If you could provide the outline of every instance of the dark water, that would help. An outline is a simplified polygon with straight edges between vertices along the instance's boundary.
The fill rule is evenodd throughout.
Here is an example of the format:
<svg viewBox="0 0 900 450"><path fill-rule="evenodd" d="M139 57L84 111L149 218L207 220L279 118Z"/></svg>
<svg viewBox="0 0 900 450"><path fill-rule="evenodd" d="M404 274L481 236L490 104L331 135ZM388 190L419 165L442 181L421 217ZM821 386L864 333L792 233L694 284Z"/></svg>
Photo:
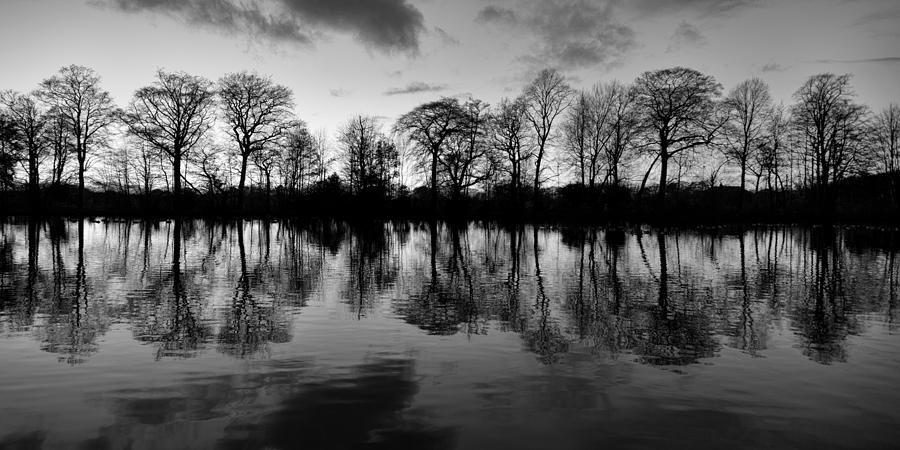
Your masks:
<svg viewBox="0 0 900 450"><path fill-rule="evenodd" d="M900 339L897 323L900 236L895 230L763 227L744 230L586 230L474 225L467 227L404 223L364 226L246 222L241 224L65 221L0 224L0 448L226 448L517 448L898 448L900 444Z"/></svg>

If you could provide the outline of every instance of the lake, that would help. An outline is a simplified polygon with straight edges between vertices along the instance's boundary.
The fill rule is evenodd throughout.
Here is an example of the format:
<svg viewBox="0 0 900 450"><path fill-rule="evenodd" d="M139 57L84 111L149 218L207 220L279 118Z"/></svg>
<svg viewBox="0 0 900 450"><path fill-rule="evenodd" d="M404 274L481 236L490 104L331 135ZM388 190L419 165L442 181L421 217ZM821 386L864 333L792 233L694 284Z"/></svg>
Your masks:
<svg viewBox="0 0 900 450"><path fill-rule="evenodd" d="M877 228L772 226L694 229L534 227L490 224L291 222L124 221L91 219L35 222L7 220L0 225L0 448L185 449L326 448L444 449L718 448L897 448L900 444L900 329L897 324L900 232Z"/></svg>

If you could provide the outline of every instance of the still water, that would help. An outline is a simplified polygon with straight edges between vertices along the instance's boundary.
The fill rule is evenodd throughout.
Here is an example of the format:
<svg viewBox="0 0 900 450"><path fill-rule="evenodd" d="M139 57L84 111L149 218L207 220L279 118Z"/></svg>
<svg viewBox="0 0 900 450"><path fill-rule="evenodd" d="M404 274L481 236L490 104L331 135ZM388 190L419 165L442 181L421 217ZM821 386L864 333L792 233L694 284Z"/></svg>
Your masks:
<svg viewBox="0 0 900 450"><path fill-rule="evenodd" d="M5 222L0 229L0 448L185 449L213 448L558 449L591 448L897 448L900 444L900 341L897 322L900 236L897 231L857 228L758 227L743 229L663 230L645 228L597 229L401 223L354 225L335 223L66 221Z"/></svg>

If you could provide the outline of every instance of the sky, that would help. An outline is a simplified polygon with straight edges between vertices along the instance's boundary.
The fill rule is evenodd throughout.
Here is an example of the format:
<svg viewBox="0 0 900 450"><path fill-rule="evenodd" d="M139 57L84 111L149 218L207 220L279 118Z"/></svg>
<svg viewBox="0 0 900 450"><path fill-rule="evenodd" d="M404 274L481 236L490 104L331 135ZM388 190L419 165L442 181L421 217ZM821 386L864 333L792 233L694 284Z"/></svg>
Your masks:
<svg viewBox="0 0 900 450"><path fill-rule="evenodd" d="M900 99L900 0L268 0L0 0L0 88L28 91L64 65L79 64L94 68L119 105L125 105L137 88L151 83L157 69L184 71L214 80L229 72L251 69L293 89L297 114L315 130L326 129L330 134L355 113L383 117L385 124L419 104L443 96L473 96L491 103L517 95L528 80L546 66L560 70L575 88L587 88L600 81L631 81L644 71L676 66L689 66L715 77L726 91L745 78L760 77L770 85L774 99L789 104L793 93L809 75L826 72L851 73L859 100L877 110Z"/></svg>

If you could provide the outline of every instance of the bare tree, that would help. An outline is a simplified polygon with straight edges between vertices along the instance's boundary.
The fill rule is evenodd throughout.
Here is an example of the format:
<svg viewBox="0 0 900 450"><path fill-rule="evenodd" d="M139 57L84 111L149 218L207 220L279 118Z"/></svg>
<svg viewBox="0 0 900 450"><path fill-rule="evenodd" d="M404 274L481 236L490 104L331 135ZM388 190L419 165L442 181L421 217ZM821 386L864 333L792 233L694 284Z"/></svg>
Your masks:
<svg viewBox="0 0 900 450"><path fill-rule="evenodd" d="M50 105L54 113L64 117L70 128L74 139L74 148L78 165L78 176L80 199L80 206L83 207L85 173L87 169L89 152L94 145L102 143L106 130L115 120L117 112L109 93L100 87L100 78L94 70L83 66L73 65L61 68L57 74L41 82L40 96Z"/></svg>
<svg viewBox="0 0 900 450"><path fill-rule="evenodd" d="M225 187L228 183L227 159L228 153L220 145L214 144L200 146L197 152L192 155L192 159L206 185L206 192L214 199L216 195L222 195L225 191Z"/></svg>
<svg viewBox="0 0 900 450"><path fill-rule="evenodd" d="M262 149L252 153L253 162L259 171L261 182L265 186L266 210L270 210L271 205L272 177L273 172L277 169L281 153L281 147L274 144L265 145Z"/></svg>
<svg viewBox="0 0 900 450"><path fill-rule="evenodd" d="M892 103L876 116L874 122L874 146L880 170L889 176L891 188L891 195L895 203L900 207L900 105Z"/></svg>
<svg viewBox="0 0 900 450"><path fill-rule="evenodd" d="M18 158L19 151L16 127L12 118L7 115L4 111L0 110L0 187L4 193L8 190L13 187L14 182L15 168Z"/></svg>
<svg viewBox="0 0 900 450"><path fill-rule="evenodd" d="M610 143L613 133L610 121L612 117L612 92L603 85L599 84L593 87L588 98L588 124L587 135L588 139L587 154L587 175L588 187L592 189L596 186L597 180L606 162L603 156Z"/></svg>
<svg viewBox="0 0 900 450"><path fill-rule="evenodd" d="M72 141L72 132L65 117L52 110L48 112L48 123L45 131L46 139L49 148L51 159L51 185L58 188L68 176L66 170L70 155L74 149L74 145Z"/></svg>
<svg viewBox="0 0 900 450"><path fill-rule="evenodd" d="M39 194L40 173L39 169L46 155L45 129L48 120L46 115L39 105L34 95L30 94L23 94L13 91L2 91L0 95L0 103L4 106L6 115L11 119L18 142L18 147L24 151L24 163L27 175L28 185L28 191L32 202L36 202Z"/></svg>
<svg viewBox="0 0 900 450"><path fill-rule="evenodd" d="M344 151L344 169L351 191L360 195L369 195L384 196L390 192L392 181L396 178L399 156L395 145L387 139L382 132L379 121L373 116L357 115L340 128L338 140Z"/></svg>
<svg viewBox="0 0 900 450"><path fill-rule="evenodd" d="M408 137L415 145L422 162L430 166L430 178L432 194L432 203L436 208L438 196L438 180L439 160L444 150L444 143L456 130L461 111L458 100L451 98L443 98L439 100L426 103L418 106L400 117L393 126L395 131Z"/></svg>
<svg viewBox="0 0 900 450"><path fill-rule="evenodd" d="M141 88L136 92L123 118L132 134L166 154L172 163L172 176L177 208L182 189L182 163L191 150L211 127L214 119L215 93L211 82L204 78L180 72L167 72L160 70L157 74L157 79L152 85Z"/></svg>
<svg viewBox="0 0 900 450"><path fill-rule="evenodd" d="M724 105L728 115L728 119L723 130L723 134L726 141L723 152L728 159L738 165L740 172L740 186L739 207L743 207L745 192L746 177L748 166L755 158L757 150L762 143L767 131L767 123L771 114L772 102L768 86L765 82L758 78L753 78L741 82L730 91L724 100ZM759 171L757 178L761 175Z"/></svg>
<svg viewBox="0 0 900 450"><path fill-rule="evenodd" d="M224 119L231 135L237 144L241 160L240 176L238 185L239 195L239 208L243 209L244 195L248 161L255 152L264 150L268 145L280 139L290 125L293 105L293 96L289 88L274 83L270 78L247 72L226 74L219 82L219 92L224 112Z"/></svg>
<svg viewBox="0 0 900 450"><path fill-rule="evenodd" d="M532 156L531 147L528 143L527 122L525 116L525 104L522 98L511 100L503 98L492 118L491 143L494 150L500 153L505 161L503 168L508 172L510 179L510 187L514 202L518 203L523 181L524 172L526 163Z"/></svg>
<svg viewBox="0 0 900 450"><path fill-rule="evenodd" d="M131 193L133 169L131 163L136 156L133 148L129 146L114 149L108 148L100 153L101 164L99 165L99 169L95 170L95 181L105 190L120 193L127 195Z"/></svg>
<svg viewBox="0 0 900 450"><path fill-rule="evenodd" d="M724 123L720 120L715 120L716 104L714 99L720 95L721 86L711 77L689 68L675 67L675 68L644 72L635 82L636 102L641 111L648 147L655 147L655 158L644 178L643 186L655 162L660 161L660 179L657 196L660 202L665 200L668 164L671 158L681 152L711 143L716 134Z"/></svg>
<svg viewBox="0 0 900 450"><path fill-rule="evenodd" d="M591 100L588 93L582 91L577 94L561 124L563 139L563 154L561 155L566 166L576 171L580 186L585 187L590 169L590 152L592 128L592 120Z"/></svg>
<svg viewBox="0 0 900 450"><path fill-rule="evenodd" d="M523 95L526 104L525 115L533 129L536 144L535 159L534 200L538 200L541 181L542 165L555 120L569 105L572 90L566 82L562 75L552 69L546 69L541 71L533 81L526 86Z"/></svg>
<svg viewBox="0 0 900 450"><path fill-rule="evenodd" d="M632 88L615 81L600 86L601 94L597 100L604 99L609 102L610 115L608 120L609 134L607 144L602 147L605 158L605 164L607 168L607 177L612 186L616 187L620 184L623 166L628 163L637 146L636 138L639 131L640 119L635 103L636 91Z"/></svg>
<svg viewBox="0 0 900 450"><path fill-rule="evenodd" d="M277 163L279 167L284 187L294 194L299 193L303 188L308 177L314 177L318 178L315 165L317 157L316 139L309 131L305 123L299 120L294 122L284 137Z"/></svg>
<svg viewBox="0 0 900 450"><path fill-rule="evenodd" d="M136 175L140 186L140 190L142 194L145 208L150 206L150 197L156 181L158 177L157 164L159 150L143 141L136 140L133 146L135 149L133 156L129 162L132 170Z"/></svg>
<svg viewBox="0 0 900 450"><path fill-rule="evenodd" d="M758 146L756 154L756 169L758 177L766 176L767 190L777 190L784 187L784 181L781 174L785 161L785 157L788 150L787 137L790 119L786 117L783 106L779 105L772 108L771 113L766 123L762 141Z"/></svg>
<svg viewBox="0 0 900 450"><path fill-rule="evenodd" d="M796 102L793 107L794 124L804 142L807 153L807 168L810 172L812 183L815 188L822 206L833 207L834 188L847 174L861 169L865 159L863 137L867 112L866 108L853 102L855 96L850 85L850 75L838 75L828 73L811 76L794 95Z"/></svg>
<svg viewBox="0 0 900 450"><path fill-rule="evenodd" d="M335 161L335 157L331 154L328 139L328 132L323 128L313 135L314 149L312 167L315 182L323 183L326 179L328 171Z"/></svg>
<svg viewBox="0 0 900 450"><path fill-rule="evenodd" d="M463 115L460 119L455 132L449 138L447 148L441 157L440 162L450 187L451 199L455 202L459 201L463 191L485 180L491 173L489 162L487 155L489 148L486 138L489 118L487 111L488 105L478 100L468 100L461 106Z"/></svg>

